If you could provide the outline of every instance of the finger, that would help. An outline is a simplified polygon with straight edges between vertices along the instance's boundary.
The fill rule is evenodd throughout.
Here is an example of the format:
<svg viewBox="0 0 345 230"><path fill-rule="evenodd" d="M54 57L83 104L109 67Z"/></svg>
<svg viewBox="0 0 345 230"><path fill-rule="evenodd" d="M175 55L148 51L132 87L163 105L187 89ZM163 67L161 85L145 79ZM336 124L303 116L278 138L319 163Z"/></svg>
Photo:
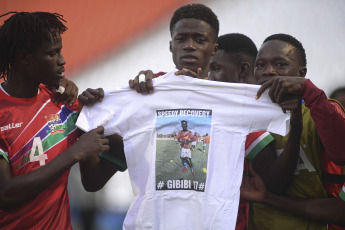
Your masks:
<svg viewBox="0 0 345 230"><path fill-rule="evenodd" d="M277 90L278 85L278 81L275 79L271 79L273 80L269 90L268 94L270 98L273 103L276 103L276 99L275 95Z"/></svg>
<svg viewBox="0 0 345 230"><path fill-rule="evenodd" d="M134 80L130 79L129 82L129 87L132 89L134 89Z"/></svg>
<svg viewBox="0 0 345 230"><path fill-rule="evenodd" d="M147 70L146 73L145 77L146 81L146 88L147 86L148 93L153 93L153 84L152 79L156 77L155 76L154 74L151 70Z"/></svg>
<svg viewBox="0 0 345 230"><path fill-rule="evenodd" d="M273 79L270 79L270 80L262 84L258 91L257 90L256 99L259 99L264 91L271 86L271 85L273 81Z"/></svg>
<svg viewBox="0 0 345 230"><path fill-rule="evenodd" d="M276 96L276 100L278 104L279 103L284 100L284 98L287 94L288 93L286 87L284 87L284 83L285 85L284 81L281 81L280 80L279 85L275 98Z"/></svg>
<svg viewBox="0 0 345 230"><path fill-rule="evenodd" d="M103 136L104 132L104 127L103 126L99 126L93 130L95 131L95 132L99 134L102 134Z"/></svg>
<svg viewBox="0 0 345 230"><path fill-rule="evenodd" d="M197 76L198 78L202 78L202 68L198 68L197 71Z"/></svg>
<svg viewBox="0 0 345 230"><path fill-rule="evenodd" d="M94 94L93 89L88 88L87 90L83 92L83 95L87 97L88 105L91 105L95 103L96 101L95 92Z"/></svg>
<svg viewBox="0 0 345 230"><path fill-rule="evenodd" d="M253 162L251 161L249 161L248 164L249 173L254 177L256 177L260 175L254 170L253 166Z"/></svg>
<svg viewBox="0 0 345 230"><path fill-rule="evenodd" d="M186 76L197 77L197 74L194 72L188 69L184 68L183 69L176 72L175 71L175 75L182 75Z"/></svg>
<svg viewBox="0 0 345 230"><path fill-rule="evenodd" d="M103 145L102 148L102 152L108 152L110 150L110 146L108 145Z"/></svg>
<svg viewBox="0 0 345 230"><path fill-rule="evenodd" d="M104 92L103 88L99 88L97 89L99 92L99 99L98 99L101 103L103 101L104 97Z"/></svg>
<svg viewBox="0 0 345 230"><path fill-rule="evenodd" d="M81 112L82 108L83 108L84 104L79 101L78 106L78 111Z"/></svg>
<svg viewBox="0 0 345 230"><path fill-rule="evenodd" d="M148 92L148 90L146 86L146 80L145 82L143 81L139 83L139 84L141 91L142 94L147 94Z"/></svg>
<svg viewBox="0 0 345 230"><path fill-rule="evenodd" d="M89 103L87 97L82 94L78 96L79 105L80 104L85 105L89 105Z"/></svg>
<svg viewBox="0 0 345 230"><path fill-rule="evenodd" d="M94 96L87 91L84 91L80 96L79 94L78 100L84 104L84 105L88 106L92 104L93 104L93 103L95 100Z"/></svg>
<svg viewBox="0 0 345 230"><path fill-rule="evenodd" d="M142 93L141 87L140 86L139 77L142 73L143 74L145 75L145 71L140 71L138 75L135 77L134 82L134 87L137 93Z"/></svg>
<svg viewBox="0 0 345 230"><path fill-rule="evenodd" d="M72 99L70 101L70 107L74 104L78 96L78 87L77 90L73 90L72 95L71 93Z"/></svg>
<svg viewBox="0 0 345 230"><path fill-rule="evenodd" d="M73 98L70 98L72 88L67 85L66 86L65 90L62 95L61 94L59 99L63 102L64 106L65 105L69 104L71 99Z"/></svg>

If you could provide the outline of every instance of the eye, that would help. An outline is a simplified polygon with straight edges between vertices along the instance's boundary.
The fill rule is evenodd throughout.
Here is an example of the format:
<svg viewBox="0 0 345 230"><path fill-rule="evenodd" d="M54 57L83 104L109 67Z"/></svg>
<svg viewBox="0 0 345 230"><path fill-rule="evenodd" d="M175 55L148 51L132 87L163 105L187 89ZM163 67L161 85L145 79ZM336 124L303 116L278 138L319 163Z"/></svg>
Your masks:
<svg viewBox="0 0 345 230"><path fill-rule="evenodd" d="M181 36L179 36L174 38L176 39L174 40L179 41L183 41L185 38Z"/></svg>
<svg viewBox="0 0 345 230"><path fill-rule="evenodd" d="M195 40L199 43L202 43L206 41L204 38L197 38L197 40Z"/></svg>
<svg viewBox="0 0 345 230"><path fill-rule="evenodd" d="M256 69L260 69L265 66L264 65L263 63L256 63L255 67Z"/></svg>
<svg viewBox="0 0 345 230"><path fill-rule="evenodd" d="M276 65L277 67L281 67L288 66L288 63L284 62L277 62Z"/></svg>
<svg viewBox="0 0 345 230"><path fill-rule="evenodd" d="M221 68L219 67L221 66L215 65L211 65L210 68L210 70L215 72L219 72Z"/></svg>

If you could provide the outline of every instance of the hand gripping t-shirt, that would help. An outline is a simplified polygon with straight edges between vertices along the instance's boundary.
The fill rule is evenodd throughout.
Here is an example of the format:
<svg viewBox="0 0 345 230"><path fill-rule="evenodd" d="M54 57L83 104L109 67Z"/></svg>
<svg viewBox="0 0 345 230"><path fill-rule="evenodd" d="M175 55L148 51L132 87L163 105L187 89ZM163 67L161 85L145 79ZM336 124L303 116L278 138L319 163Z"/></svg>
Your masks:
<svg viewBox="0 0 345 230"><path fill-rule="evenodd" d="M259 86L244 84L237 84L209 81L183 76L175 76L174 71L154 80L155 93L148 95L142 95L127 87L105 93L104 101L90 107L84 107L77 121L77 126L86 131L99 126L105 126L105 136L117 133L123 137L125 154L133 191L135 196L124 222L124 229L171 229L175 230L202 229L235 229L244 161L244 153L246 137L249 133L265 130L283 135L287 134L289 127L289 114L284 114L279 106L272 103L267 94L256 100L255 96ZM191 158L186 159L180 158L181 148L179 143L174 141L174 137L179 131L183 130L181 121L187 124L186 128L200 138L210 137L210 142L204 147L202 142L198 142L191 152Z"/></svg>

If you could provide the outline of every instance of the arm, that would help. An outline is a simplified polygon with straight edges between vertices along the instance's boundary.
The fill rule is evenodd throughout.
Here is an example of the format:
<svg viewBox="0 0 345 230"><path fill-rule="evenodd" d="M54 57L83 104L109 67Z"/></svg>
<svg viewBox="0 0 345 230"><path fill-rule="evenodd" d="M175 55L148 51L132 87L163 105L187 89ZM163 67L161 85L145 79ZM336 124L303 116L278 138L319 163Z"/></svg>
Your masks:
<svg viewBox="0 0 345 230"><path fill-rule="evenodd" d="M274 193L281 194L285 193L293 177L294 171L296 167L298 161L300 145L300 138L303 126L302 121L301 105L299 102L297 109L291 112L291 118L290 123L291 127L287 143L282 153L277 157L274 147L273 142L268 145L254 158L253 163L254 169L262 176L270 191L273 191Z"/></svg>
<svg viewBox="0 0 345 230"><path fill-rule="evenodd" d="M273 102L282 105L287 97L298 96L305 100L305 104L310 110L310 112L319 134L321 142L331 160L338 164L343 165L345 164L345 154L343 153L345 148L345 142L341 140L345 131L345 114L341 106L335 102L329 101L323 91L319 89L309 80L302 77L286 76L280 76L272 79L262 84L262 85L257 94L258 99L264 91L270 87L268 94ZM287 105L283 109L292 109L294 106Z"/></svg>
<svg viewBox="0 0 345 230"><path fill-rule="evenodd" d="M120 168L118 165L104 158L94 154L93 158L87 161L80 162L80 170L82 183L86 191L93 192L100 190L107 182ZM108 136L110 149L108 154L120 161L125 162L124 148L122 139L119 135L113 134L115 135Z"/></svg>
<svg viewBox="0 0 345 230"><path fill-rule="evenodd" d="M321 142L331 160L338 164L343 165L345 164L345 155L344 151L345 147L345 141L344 143L343 138L345 131L345 115L344 111L341 106L337 103L333 101L329 101L326 96L324 92L318 88L308 79L302 86L301 91L301 96L305 101L305 105L310 109L310 113L314 121L320 137Z"/></svg>
<svg viewBox="0 0 345 230"><path fill-rule="evenodd" d="M26 174L14 177L12 177L10 164L5 159L0 159L0 208L6 210L16 205L19 205L32 199L49 186L78 161L85 161L102 151L108 151L109 148L107 139L103 135L104 127L98 127L82 136L74 145L56 157L47 164Z"/></svg>
<svg viewBox="0 0 345 230"><path fill-rule="evenodd" d="M279 196L268 191L265 184L262 179L252 168L251 164L249 164L249 170L253 177L251 177L244 175L241 187L241 197L248 200L257 202L261 202L286 211L294 214L300 216L322 223L330 224L334 224L342 226L345 226L345 202L340 199L334 198L326 198L304 199L295 198L290 196Z"/></svg>

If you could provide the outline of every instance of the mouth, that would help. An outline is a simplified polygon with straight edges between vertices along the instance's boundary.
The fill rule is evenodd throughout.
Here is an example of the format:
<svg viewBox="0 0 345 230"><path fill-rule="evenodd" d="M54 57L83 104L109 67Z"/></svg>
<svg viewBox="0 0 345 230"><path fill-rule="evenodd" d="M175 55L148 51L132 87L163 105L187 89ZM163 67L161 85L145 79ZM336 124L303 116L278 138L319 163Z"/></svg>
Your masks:
<svg viewBox="0 0 345 230"><path fill-rule="evenodd" d="M186 63L193 63L199 60L198 59L196 56L192 55L183 55L182 57L181 55L181 60Z"/></svg>
<svg viewBox="0 0 345 230"><path fill-rule="evenodd" d="M64 72L66 70L63 69L57 72L57 77L62 78L64 78L65 77Z"/></svg>
<svg viewBox="0 0 345 230"><path fill-rule="evenodd" d="M63 70L57 72L56 75L58 81L58 85L57 83L56 88L58 88L61 84L62 79L65 78L64 72L64 68Z"/></svg>

